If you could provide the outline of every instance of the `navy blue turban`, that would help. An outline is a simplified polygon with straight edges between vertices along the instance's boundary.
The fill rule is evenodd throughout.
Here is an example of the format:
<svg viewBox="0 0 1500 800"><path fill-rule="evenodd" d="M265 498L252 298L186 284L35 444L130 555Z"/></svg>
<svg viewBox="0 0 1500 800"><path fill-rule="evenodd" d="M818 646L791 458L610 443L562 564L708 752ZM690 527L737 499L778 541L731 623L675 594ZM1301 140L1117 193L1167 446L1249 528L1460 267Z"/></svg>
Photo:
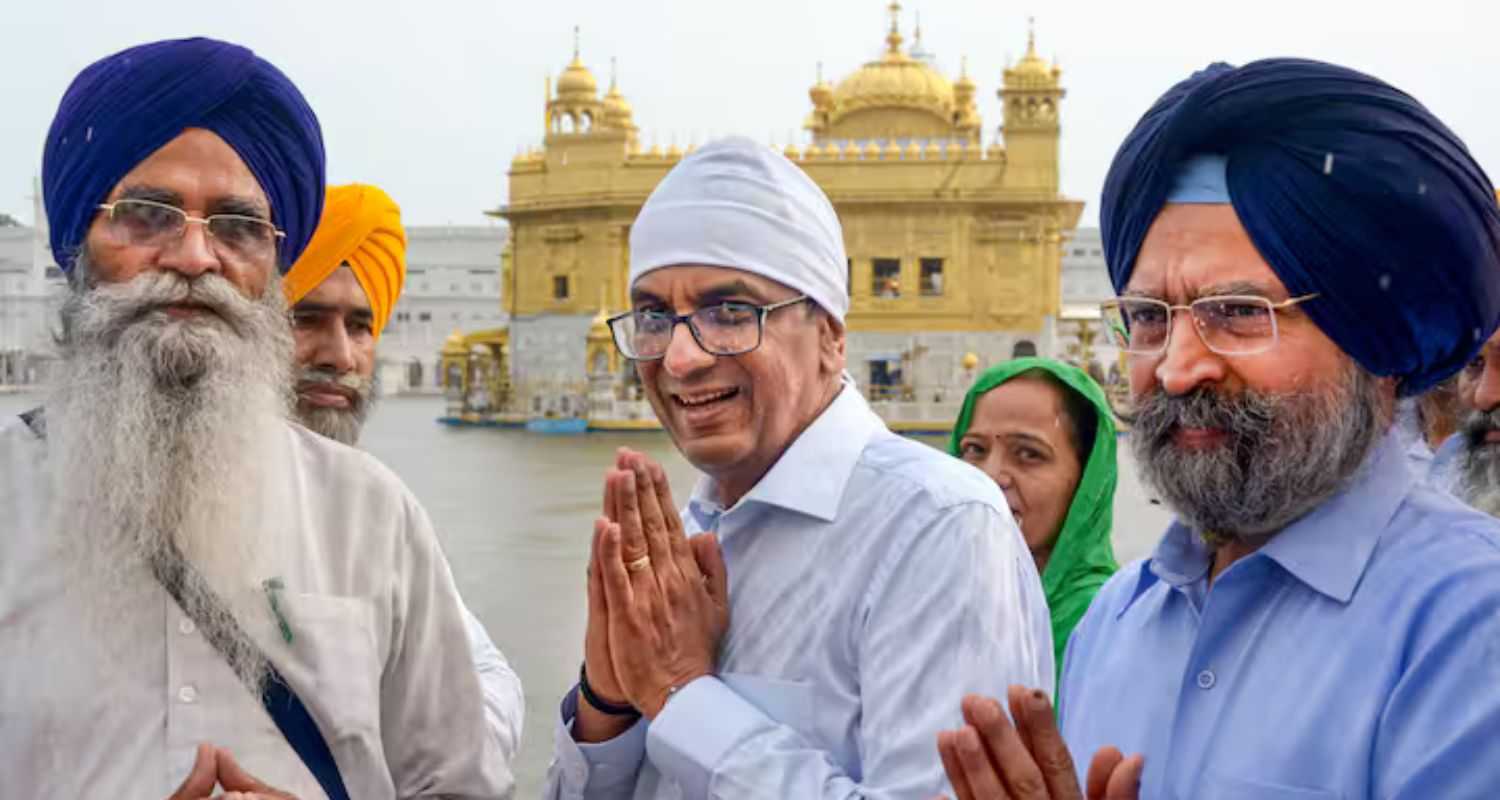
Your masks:
<svg viewBox="0 0 1500 800"><path fill-rule="evenodd" d="M42 173L44 200L50 228L50 246L62 270L70 270L96 212L96 208L130 170L188 128L204 128L217 134L241 157L269 199L273 223L286 233L278 257L283 273L305 248L320 218L325 191L325 154L318 120L302 95L282 72L244 47L204 38L155 42L130 48L92 64L77 76L63 97L45 142Z"/></svg>
<svg viewBox="0 0 1500 800"><path fill-rule="evenodd" d="M1217 63L1171 88L1141 119L1117 152L1105 182L1100 215L1105 253L1115 291L1125 288L1146 233L1186 168L1203 155L1224 157L1229 200L1249 237L1293 297L1316 292L1320 296L1300 306L1327 335L1371 374L1399 377L1402 394L1419 393L1462 368L1500 324L1500 212L1492 184L1461 141L1417 100L1377 79L1342 67L1308 60L1267 59L1238 68Z"/></svg>

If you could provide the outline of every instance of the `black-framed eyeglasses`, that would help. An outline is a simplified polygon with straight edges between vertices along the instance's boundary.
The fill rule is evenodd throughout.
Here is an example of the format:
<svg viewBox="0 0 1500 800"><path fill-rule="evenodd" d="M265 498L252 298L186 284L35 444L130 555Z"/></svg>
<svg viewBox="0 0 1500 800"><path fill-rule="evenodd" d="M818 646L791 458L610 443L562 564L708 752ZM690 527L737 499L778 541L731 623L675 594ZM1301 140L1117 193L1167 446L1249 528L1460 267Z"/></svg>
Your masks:
<svg viewBox="0 0 1500 800"><path fill-rule="evenodd" d="M1174 311L1185 310L1191 314L1197 335L1208 349L1218 354L1234 356L1259 354L1271 350L1278 341L1277 314L1319 296L1313 293L1277 302L1255 295L1221 295L1201 297L1186 305L1173 305L1154 298L1124 297L1101 303L1101 311L1105 325L1114 344L1132 355L1159 355L1165 352L1169 343Z"/></svg>
<svg viewBox="0 0 1500 800"><path fill-rule="evenodd" d="M191 216L176 206L151 200L128 198L96 206L98 210L106 212L111 233L123 242L136 246L158 247L177 241L184 233L189 223L203 224L208 233L211 245L219 255L252 262L274 258L278 241L286 235L267 220L252 216L228 213L214 214L204 218Z"/></svg>
<svg viewBox="0 0 1500 800"><path fill-rule="evenodd" d="M608 319L615 344L622 355L636 361L651 361L663 358L669 346L677 323L685 323L698 346L711 355L730 356L748 353L759 347L762 341L765 318L771 312L809 300L805 294L766 306L735 302L726 302L700 308L690 313L681 315L657 311L629 311Z"/></svg>

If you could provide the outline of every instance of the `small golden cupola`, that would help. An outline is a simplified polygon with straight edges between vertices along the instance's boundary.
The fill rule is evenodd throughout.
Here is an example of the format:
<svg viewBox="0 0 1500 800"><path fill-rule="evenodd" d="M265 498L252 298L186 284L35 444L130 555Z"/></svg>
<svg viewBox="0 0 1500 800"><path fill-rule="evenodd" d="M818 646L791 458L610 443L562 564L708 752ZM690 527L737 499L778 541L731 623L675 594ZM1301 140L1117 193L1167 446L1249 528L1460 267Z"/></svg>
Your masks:
<svg viewBox="0 0 1500 800"><path fill-rule="evenodd" d="M636 130L633 121L633 109L618 88L617 67L614 59L611 58L611 76L610 87L604 98L603 103L605 109L604 120L610 127L631 130Z"/></svg>
<svg viewBox="0 0 1500 800"><path fill-rule="evenodd" d="M580 54L579 29L575 25L573 58L558 78L556 85L556 94L548 93L548 133L577 134L591 132L604 115L604 104L599 100L597 82L592 73L581 61Z"/></svg>

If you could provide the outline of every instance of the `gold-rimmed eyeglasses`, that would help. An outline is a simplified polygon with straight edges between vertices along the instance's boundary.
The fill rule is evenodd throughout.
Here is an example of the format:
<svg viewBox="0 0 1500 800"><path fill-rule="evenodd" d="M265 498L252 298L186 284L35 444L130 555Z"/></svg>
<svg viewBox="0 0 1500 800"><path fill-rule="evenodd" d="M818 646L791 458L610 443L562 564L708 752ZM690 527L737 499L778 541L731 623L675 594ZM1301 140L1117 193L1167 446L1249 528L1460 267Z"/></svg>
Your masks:
<svg viewBox="0 0 1500 800"><path fill-rule="evenodd" d="M1193 319L1193 328L1208 349L1222 355L1239 356L1263 353L1273 348L1278 340L1278 314L1319 296L1313 293L1277 302L1255 295L1218 295L1201 297L1186 305L1173 305L1159 299L1142 297L1123 297L1101 303L1102 317L1113 343L1132 355L1159 355L1165 352L1169 343L1174 311L1188 311Z"/></svg>
<svg viewBox="0 0 1500 800"><path fill-rule="evenodd" d="M146 199L128 198L96 206L106 213L111 232L122 241L131 245L157 247L176 241L183 235L189 223L204 224L212 246L219 255L252 262L274 257L278 241L286 235L267 220L248 215L228 213L213 214L206 217L193 217L177 206Z"/></svg>

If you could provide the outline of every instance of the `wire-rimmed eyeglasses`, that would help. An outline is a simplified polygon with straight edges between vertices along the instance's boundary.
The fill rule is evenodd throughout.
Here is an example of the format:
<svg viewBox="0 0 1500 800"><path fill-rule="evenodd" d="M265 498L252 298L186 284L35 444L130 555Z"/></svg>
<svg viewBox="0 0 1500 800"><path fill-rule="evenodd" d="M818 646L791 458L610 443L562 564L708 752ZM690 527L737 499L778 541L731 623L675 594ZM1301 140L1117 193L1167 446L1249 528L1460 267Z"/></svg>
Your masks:
<svg viewBox="0 0 1500 800"><path fill-rule="evenodd" d="M96 206L98 210L106 212L111 232L122 241L135 246L162 246L180 239L190 222L204 225L213 248L221 255L241 260L255 262L274 257L277 243L286 235L269 221L253 216L229 213L213 214L203 218L192 216L177 206L146 199L128 198Z"/></svg>
<svg viewBox="0 0 1500 800"><path fill-rule="evenodd" d="M1241 356L1266 352L1274 347L1278 339L1277 314L1319 296L1315 293L1277 302L1255 295L1220 295L1201 297L1186 305L1173 305L1154 298L1138 297L1123 297L1101 303L1101 311L1105 325L1114 344L1132 355L1160 355L1167 350L1171 334L1173 312L1181 310L1189 311L1194 323L1193 327L1207 349L1222 355Z"/></svg>

